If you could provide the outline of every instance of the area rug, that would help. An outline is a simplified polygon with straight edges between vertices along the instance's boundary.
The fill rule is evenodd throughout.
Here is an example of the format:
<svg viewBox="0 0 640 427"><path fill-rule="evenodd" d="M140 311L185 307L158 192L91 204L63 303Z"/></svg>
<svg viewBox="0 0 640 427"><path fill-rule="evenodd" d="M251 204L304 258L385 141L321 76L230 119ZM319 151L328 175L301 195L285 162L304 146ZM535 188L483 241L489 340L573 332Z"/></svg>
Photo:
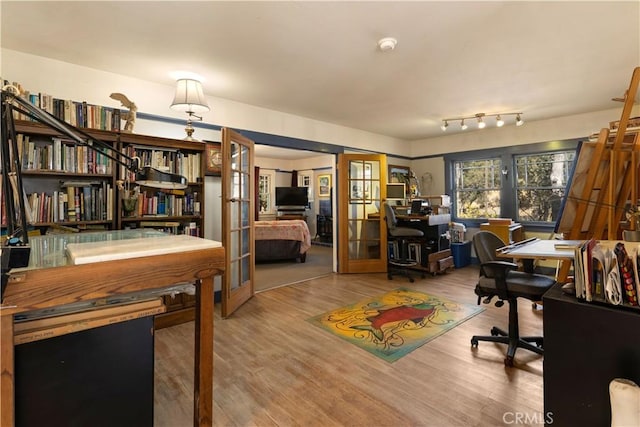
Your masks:
<svg viewBox="0 0 640 427"><path fill-rule="evenodd" d="M373 354L389 362L393 362L479 313L485 309L477 305L458 303L449 299L419 292L411 289L399 288L380 296L358 302L308 319L308 321Z"/></svg>

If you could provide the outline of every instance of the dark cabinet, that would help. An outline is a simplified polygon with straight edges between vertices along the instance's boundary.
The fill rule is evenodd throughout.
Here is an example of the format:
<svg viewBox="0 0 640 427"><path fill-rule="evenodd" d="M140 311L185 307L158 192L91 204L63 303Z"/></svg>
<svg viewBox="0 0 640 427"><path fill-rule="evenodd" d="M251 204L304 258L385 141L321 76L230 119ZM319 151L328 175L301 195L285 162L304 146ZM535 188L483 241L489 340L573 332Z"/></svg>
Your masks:
<svg viewBox="0 0 640 427"><path fill-rule="evenodd" d="M153 317L145 317L137 319L15 346L15 405L17 426L153 426L153 380L154 360Z"/></svg>
<svg viewBox="0 0 640 427"><path fill-rule="evenodd" d="M328 243L332 243L333 231L333 223L332 216L322 215L317 215L316 220L316 237L319 241Z"/></svg>
<svg viewBox="0 0 640 427"><path fill-rule="evenodd" d="M640 384L640 342L637 338L640 330L640 311L581 301L562 292L560 285L556 285L543 296L544 314L544 410L549 423L560 426L604 426L612 424L609 397L609 382L615 378L626 378Z"/></svg>

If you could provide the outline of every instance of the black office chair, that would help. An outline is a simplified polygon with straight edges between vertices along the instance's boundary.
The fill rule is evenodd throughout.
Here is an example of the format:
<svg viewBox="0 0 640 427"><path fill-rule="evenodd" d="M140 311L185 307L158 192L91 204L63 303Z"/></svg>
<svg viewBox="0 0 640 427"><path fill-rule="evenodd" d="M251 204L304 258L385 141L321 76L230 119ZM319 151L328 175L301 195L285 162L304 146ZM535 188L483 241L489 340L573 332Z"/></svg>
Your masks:
<svg viewBox="0 0 640 427"><path fill-rule="evenodd" d="M398 253L388 254L388 279L392 280L394 273L405 276L409 279L410 282L415 282L410 273L410 267L417 265L417 261L408 259L408 246L409 240L423 237L424 233L420 230L408 227L398 227L398 222L393 208L385 201L383 205L385 213L385 218L387 229L388 241L397 241ZM424 273L421 273L421 277L424 277Z"/></svg>
<svg viewBox="0 0 640 427"><path fill-rule="evenodd" d="M543 275L514 271L518 266L514 263L496 257L496 249L504 246L503 241L495 234L489 231L480 231L473 236L473 243L474 249L481 265L479 281L475 289L479 305L482 298L484 303L489 303L494 296L499 298L495 305L500 308L506 300L509 305L509 328L508 333L497 327L492 327L490 336L473 336L471 340L472 347L477 347L479 341L486 341L502 343L508 345L506 357L504 361L506 366L512 366L516 350L521 347L539 354L543 354L543 340L542 336L532 337L520 337L519 332L517 302L517 298L524 298L534 301L540 301L544 293L555 283L554 279Z"/></svg>

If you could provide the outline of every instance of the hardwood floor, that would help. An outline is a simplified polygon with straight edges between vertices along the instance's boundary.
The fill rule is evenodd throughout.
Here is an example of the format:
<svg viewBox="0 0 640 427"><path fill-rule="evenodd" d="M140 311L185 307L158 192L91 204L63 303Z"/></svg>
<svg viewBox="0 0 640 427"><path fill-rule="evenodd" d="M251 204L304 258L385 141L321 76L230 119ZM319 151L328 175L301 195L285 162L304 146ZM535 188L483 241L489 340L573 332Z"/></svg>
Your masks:
<svg viewBox="0 0 640 427"><path fill-rule="evenodd" d="M481 341L477 350L470 347L470 337L475 334L486 335L493 325L507 327L508 307L497 308L492 304L483 304L485 311L391 364L307 322L310 317L402 286L467 303L476 304L474 288L478 274L478 267L470 266L447 274L418 279L413 284L402 278L387 279L385 274L333 275L259 293L228 319L220 319L218 306L215 320L214 373L214 426L494 426L512 424L516 413L526 414L529 425L542 425L543 399L542 357L521 349L515 355L515 368L506 368L503 363L505 346ZM155 426L187 426L192 424L193 322L156 331L155 388ZM534 310L529 302L522 300L520 306L520 330L523 335L542 334L542 311Z"/></svg>

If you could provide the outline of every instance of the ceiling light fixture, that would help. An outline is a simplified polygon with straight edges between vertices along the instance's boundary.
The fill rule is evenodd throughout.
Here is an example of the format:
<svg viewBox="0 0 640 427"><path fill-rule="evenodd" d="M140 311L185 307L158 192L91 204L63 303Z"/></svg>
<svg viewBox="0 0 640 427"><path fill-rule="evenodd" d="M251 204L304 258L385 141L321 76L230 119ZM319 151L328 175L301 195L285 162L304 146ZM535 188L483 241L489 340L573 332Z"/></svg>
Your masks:
<svg viewBox="0 0 640 427"><path fill-rule="evenodd" d="M489 114L481 113L477 113L471 116L457 117L442 119L443 125L442 123L441 128L444 132L448 128L449 122L456 121L460 121L460 130L466 130L468 127L464 120L476 119L478 124L478 128L481 129L485 128L487 123L483 118L492 117L496 117L496 127L502 127L505 123L504 116L515 116L515 122L516 126L521 126L525 123L522 118L523 112L509 112L507 113L493 113Z"/></svg>
<svg viewBox="0 0 640 427"><path fill-rule="evenodd" d="M387 37L380 39L378 42L378 46L381 51L390 51L394 50L397 44L397 40L395 38L391 37Z"/></svg>

